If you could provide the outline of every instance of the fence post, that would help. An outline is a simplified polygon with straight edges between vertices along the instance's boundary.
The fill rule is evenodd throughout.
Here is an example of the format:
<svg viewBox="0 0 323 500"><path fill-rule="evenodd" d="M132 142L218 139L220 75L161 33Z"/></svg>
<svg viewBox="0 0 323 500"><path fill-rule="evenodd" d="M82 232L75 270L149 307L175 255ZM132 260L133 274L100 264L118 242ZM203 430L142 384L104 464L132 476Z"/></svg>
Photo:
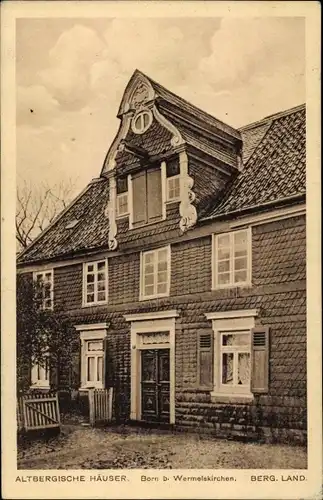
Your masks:
<svg viewBox="0 0 323 500"><path fill-rule="evenodd" d="M88 390L89 402L89 417L90 425L94 426L95 424L95 406L94 393L94 389L90 389Z"/></svg>

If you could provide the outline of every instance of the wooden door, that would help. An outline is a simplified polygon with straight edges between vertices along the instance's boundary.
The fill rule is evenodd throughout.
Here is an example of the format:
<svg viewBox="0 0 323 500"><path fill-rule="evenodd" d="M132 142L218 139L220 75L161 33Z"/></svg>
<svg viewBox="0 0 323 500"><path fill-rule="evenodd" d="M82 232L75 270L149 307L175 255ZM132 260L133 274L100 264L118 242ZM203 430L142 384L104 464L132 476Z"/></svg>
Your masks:
<svg viewBox="0 0 323 500"><path fill-rule="evenodd" d="M141 351L141 415L143 420L154 422L169 422L170 412L170 366L169 349L157 349L153 350L145 350Z"/></svg>

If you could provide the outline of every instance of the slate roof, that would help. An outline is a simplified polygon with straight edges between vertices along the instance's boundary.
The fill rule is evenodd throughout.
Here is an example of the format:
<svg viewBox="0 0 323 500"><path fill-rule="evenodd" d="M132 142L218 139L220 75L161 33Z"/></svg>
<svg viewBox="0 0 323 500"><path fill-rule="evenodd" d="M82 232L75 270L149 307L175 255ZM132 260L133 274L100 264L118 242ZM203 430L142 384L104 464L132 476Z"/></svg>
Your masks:
<svg viewBox="0 0 323 500"><path fill-rule="evenodd" d="M199 221L205 221L249 208L295 195L305 193L306 171L306 145L305 134L306 130L305 105L265 118L265 119L240 129L244 142L243 154L245 162L242 170L224 191L220 198L214 199L204 214L200 214ZM108 181L104 176L91 182L81 194L18 258L18 264L49 259L75 256L82 251L107 248L109 224L104 212L108 201ZM69 229L65 226L77 219L79 223ZM164 149L163 143L166 137L161 137L160 149Z"/></svg>
<svg viewBox="0 0 323 500"><path fill-rule="evenodd" d="M227 187L219 200L214 200L213 205L204 216L204 220L227 214L231 212L244 210L253 207L259 206L282 199L306 193L306 127L305 104L282 113L278 113L252 125L242 128L241 130L245 145L244 149L246 162L242 170Z"/></svg>

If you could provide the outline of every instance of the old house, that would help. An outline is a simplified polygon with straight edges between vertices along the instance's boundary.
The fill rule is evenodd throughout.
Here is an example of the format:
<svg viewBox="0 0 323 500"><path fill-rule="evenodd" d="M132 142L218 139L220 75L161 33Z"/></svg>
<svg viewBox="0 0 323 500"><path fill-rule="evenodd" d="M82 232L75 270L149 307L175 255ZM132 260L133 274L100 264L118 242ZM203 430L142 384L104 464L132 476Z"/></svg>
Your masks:
<svg viewBox="0 0 323 500"><path fill-rule="evenodd" d="M55 370L55 383L62 395L73 388L84 398L89 387L102 388L111 384L115 387L115 411L118 419L207 429L219 436L253 436L304 441L306 437L306 284L305 197L306 158L305 145L305 105L287 110L237 130L192 105L136 70L126 87L118 112L120 127L104 161L101 172L72 203L17 259L18 272L45 283L44 307L65 309L75 327L73 364L64 363ZM30 385L47 389L51 382L50 369L32 367Z"/></svg>

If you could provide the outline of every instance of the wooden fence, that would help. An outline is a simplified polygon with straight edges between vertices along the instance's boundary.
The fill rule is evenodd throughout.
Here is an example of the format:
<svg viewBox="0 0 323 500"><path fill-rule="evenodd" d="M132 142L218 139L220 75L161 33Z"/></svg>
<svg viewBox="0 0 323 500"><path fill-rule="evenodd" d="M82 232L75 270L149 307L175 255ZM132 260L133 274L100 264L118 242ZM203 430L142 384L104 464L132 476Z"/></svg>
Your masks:
<svg viewBox="0 0 323 500"><path fill-rule="evenodd" d="M18 430L23 430L25 431L60 427L60 412L57 392L54 397L47 394L36 393L34 394L30 394L19 397L17 401L17 416Z"/></svg>
<svg viewBox="0 0 323 500"><path fill-rule="evenodd" d="M113 395L113 387L108 389L90 389L88 393L89 395L89 417L91 425L104 424L108 423L112 421Z"/></svg>

